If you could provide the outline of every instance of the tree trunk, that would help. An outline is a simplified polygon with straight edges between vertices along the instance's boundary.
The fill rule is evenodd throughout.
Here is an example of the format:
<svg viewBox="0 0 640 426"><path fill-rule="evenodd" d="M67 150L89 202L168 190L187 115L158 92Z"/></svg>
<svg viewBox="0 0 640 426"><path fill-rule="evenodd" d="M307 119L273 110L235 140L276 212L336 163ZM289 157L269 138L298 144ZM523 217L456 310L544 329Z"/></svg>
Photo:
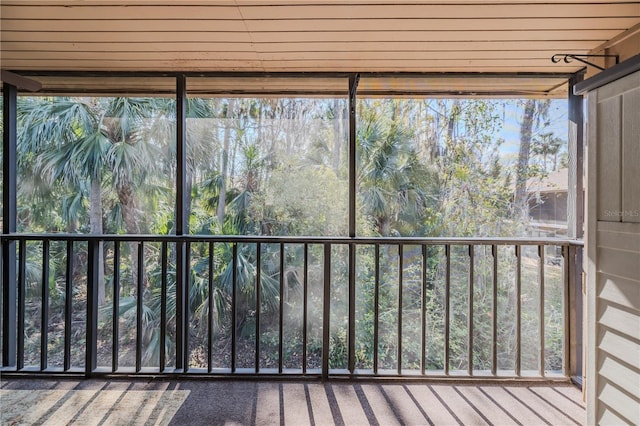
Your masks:
<svg viewBox="0 0 640 426"><path fill-rule="evenodd" d="M226 202L226 191L228 175L228 164L230 144L233 113L235 106L235 99L230 99L227 107L223 141L222 163L221 172L221 186L219 189L219 196L217 210L217 220L221 230L222 229L224 221Z"/></svg>
<svg viewBox="0 0 640 426"><path fill-rule="evenodd" d="M125 225L125 230L127 234L140 234L140 227L138 222L136 202L131 183L125 183L118 185L116 189L122 210L123 218ZM139 248L139 244L136 242L129 242L133 289L137 288L136 286L139 269L141 268L144 279L144 285L146 286L147 282L144 270L144 264L138 266L137 259L137 252Z"/></svg>
<svg viewBox="0 0 640 426"><path fill-rule="evenodd" d="M460 115L460 111L459 100L455 99L452 106L449 116L447 124L447 132L448 140L452 142L456 136L456 125Z"/></svg>
<svg viewBox="0 0 640 426"><path fill-rule="evenodd" d="M90 187L90 209L89 214L90 230L91 234L99 235L103 234L102 210L101 199L101 180L99 176L95 176L91 178ZM105 304L106 300L104 276L104 249L103 242L99 242L98 251L98 304L101 306Z"/></svg>
<svg viewBox="0 0 640 426"><path fill-rule="evenodd" d="M527 185L529 162L530 153L532 138L533 127L536 109L536 101L532 99L526 101L524 109L523 119L521 123L520 132L520 143L516 173L516 189L514 201L516 213L522 220L525 220L528 213L528 206Z"/></svg>
<svg viewBox="0 0 640 426"><path fill-rule="evenodd" d="M292 153L293 136L295 120L294 117L294 100L289 100L286 105L286 109L284 112L284 120L285 134L284 132L285 140L285 153L288 158Z"/></svg>
<svg viewBox="0 0 640 426"><path fill-rule="evenodd" d="M340 158L342 147L343 138L341 122L342 118L342 114L341 101L338 99L334 99L333 104L334 115L333 124L334 141L333 152L333 168L336 175L339 175Z"/></svg>

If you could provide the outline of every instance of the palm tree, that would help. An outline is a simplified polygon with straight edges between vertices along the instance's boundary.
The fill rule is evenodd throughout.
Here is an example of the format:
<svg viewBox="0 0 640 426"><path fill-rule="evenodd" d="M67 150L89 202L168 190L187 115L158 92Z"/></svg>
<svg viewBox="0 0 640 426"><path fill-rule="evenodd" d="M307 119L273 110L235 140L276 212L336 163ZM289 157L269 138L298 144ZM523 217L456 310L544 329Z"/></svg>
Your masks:
<svg viewBox="0 0 640 426"><path fill-rule="evenodd" d="M387 115L380 115L374 107L361 113L362 120L358 127L357 143L358 147L358 190L363 204L362 209L364 214L372 224L374 231L380 236L401 235L411 235L420 232L420 225L430 199L429 192L430 173L426 166L420 162L415 149L411 146L412 134L396 120L385 119Z"/></svg>
<svg viewBox="0 0 640 426"><path fill-rule="evenodd" d="M89 214L90 234L103 234L102 205L102 179L108 146L108 141L100 129L98 116L99 106L97 102L92 104L81 100L68 98L22 98L18 110L19 131L17 148L18 154L19 176L27 178L37 176L41 177L44 185L32 185L32 188L43 188L57 182L75 189L78 196L86 195L79 188L89 187ZM104 303L105 299L103 270L104 264L99 262L99 302ZM67 222L71 224L77 221L81 209L69 209L66 215ZM29 179L21 180L20 187L25 188ZM104 248L100 243L100 259Z"/></svg>
<svg viewBox="0 0 640 426"><path fill-rule="evenodd" d="M160 172L162 163L158 158L164 158L158 150L158 140L171 140L170 134L158 134L157 129L147 121L168 116L173 108L173 101L165 99L107 98L21 98L19 114L20 131L18 141L21 176L42 176L46 185L51 186L57 182L72 190L71 199L75 198L75 203L66 203L67 206L78 206L88 194L90 234L103 234L105 189L115 189L126 233L141 233L140 220L137 202L137 191L145 185L151 176ZM105 303L104 264L100 261L98 291L100 304ZM71 229L81 216L81 209L69 209L64 216ZM136 276L135 248L131 246L132 264L132 277ZM104 258L100 244L100 259ZM81 188L89 188L88 193Z"/></svg>

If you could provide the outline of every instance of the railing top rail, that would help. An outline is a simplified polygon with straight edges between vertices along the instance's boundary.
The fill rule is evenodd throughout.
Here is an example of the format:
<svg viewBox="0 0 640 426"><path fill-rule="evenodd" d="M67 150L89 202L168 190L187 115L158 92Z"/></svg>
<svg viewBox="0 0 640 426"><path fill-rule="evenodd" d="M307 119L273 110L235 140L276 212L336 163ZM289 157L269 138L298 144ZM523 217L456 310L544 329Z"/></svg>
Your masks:
<svg viewBox="0 0 640 426"><path fill-rule="evenodd" d="M292 236L264 236L242 235L181 235L121 234L78 234L56 233L13 233L11 234L0 234L0 240L18 241L23 240L48 241L113 241L132 242L136 241L153 242L226 242L255 243L326 244L356 244L409 245L413 244L418 245L424 244L431 245L545 245L568 246L584 246L583 240L560 238L504 237L366 237Z"/></svg>

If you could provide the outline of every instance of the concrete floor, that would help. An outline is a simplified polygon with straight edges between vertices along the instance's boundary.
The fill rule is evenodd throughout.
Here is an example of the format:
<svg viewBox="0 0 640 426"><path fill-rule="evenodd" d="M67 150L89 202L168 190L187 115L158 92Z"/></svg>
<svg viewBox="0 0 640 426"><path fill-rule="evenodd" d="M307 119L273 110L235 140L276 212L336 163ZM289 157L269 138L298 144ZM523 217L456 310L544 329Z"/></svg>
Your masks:
<svg viewBox="0 0 640 426"><path fill-rule="evenodd" d="M75 424L80 425L308 425L376 425L412 424L419 425L511 425L572 425L585 423L585 408L580 390L567 384L497 383L480 384L399 382L311 382L200 380L104 380L22 379L0 378L0 414L2 425L34 424L59 425Z"/></svg>

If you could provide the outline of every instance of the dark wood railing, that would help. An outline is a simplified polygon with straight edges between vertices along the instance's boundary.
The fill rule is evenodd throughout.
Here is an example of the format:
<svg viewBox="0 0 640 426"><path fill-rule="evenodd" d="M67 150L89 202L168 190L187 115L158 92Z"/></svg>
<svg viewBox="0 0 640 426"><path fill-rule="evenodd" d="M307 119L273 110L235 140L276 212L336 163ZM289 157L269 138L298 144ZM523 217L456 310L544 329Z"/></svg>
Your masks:
<svg viewBox="0 0 640 426"><path fill-rule="evenodd" d="M394 377L567 378L576 374L577 355L570 353L579 347L580 292L573 289L582 242L558 239L478 238L354 238L294 237L13 234L2 236L2 250L15 250L16 274L3 284L4 300L16 304L16 310L2 308L2 332L16 339L3 339L2 374L80 374L88 376L126 374L321 377Z"/></svg>

